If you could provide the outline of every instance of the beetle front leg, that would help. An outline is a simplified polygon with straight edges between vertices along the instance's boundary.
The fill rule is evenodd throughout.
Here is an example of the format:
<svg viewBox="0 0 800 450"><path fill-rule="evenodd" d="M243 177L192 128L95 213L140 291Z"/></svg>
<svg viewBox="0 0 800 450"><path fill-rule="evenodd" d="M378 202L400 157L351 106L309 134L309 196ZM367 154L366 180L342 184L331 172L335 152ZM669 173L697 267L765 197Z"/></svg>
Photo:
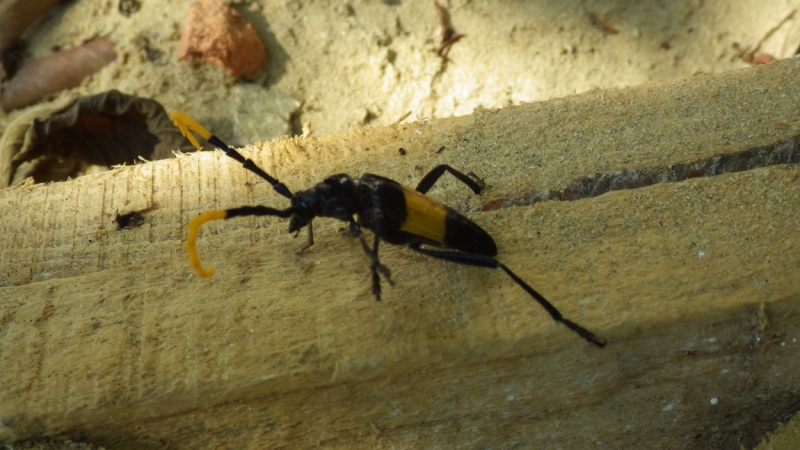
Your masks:
<svg viewBox="0 0 800 450"><path fill-rule="evenodd" d="M378 245L380 237L380 228L379 224L375 228L375 236L374 249L370 249L362 232L361 228L355 220L351 219L349 224L350 226L350 231L354 236L358 237L364 251L370 259L373 285L373 292L379 302L380 300L381 289L379 271L384 277L393 287L394 283L391 277L391 273L389 269L379 262L378 253Z"/></svg>
<svg viewBox="0 0 800 450"><path fill-rule="evenodd" d="M309 221L307 227L308 227L307 234L307 243L299 250L295 253L299 255L303 253L314 244L313 229L313 221Z"/></svg>

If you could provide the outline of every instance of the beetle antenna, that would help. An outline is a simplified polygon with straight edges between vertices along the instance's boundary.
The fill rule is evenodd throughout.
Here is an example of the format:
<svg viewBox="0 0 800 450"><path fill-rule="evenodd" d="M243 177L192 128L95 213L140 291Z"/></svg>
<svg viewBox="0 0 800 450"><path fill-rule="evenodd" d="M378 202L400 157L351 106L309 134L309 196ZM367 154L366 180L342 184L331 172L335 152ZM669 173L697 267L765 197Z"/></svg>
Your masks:
<svg viewBox="0 0 800 450"><path fill-rule="evenodd" d="M260 206L246 206L224 210L208 211L193 218L188 225L188 233L185 245L189 258L190 267L201 277L207 278L212 276L214 272L213 268L206 269L202 267L197 250L196 245L197 238L200 226L207 222L216 220L227 219L246 216L275 216L283 218L289 218L294 212L294 208L290 207L282 210L258 205Z"/></svg>
<svg viewBox="0 0 800 450"><path fill-rule="evenodd" d="M188 226L188 235L185 244L185 248L188 254L190 267L200 276L206 278L212 276L214 272L213 268L206 269L202 267L197 250L196 245L197 238L200 226L205 223L210 221L223 219L227 218L227 213L223 210L210 211L197 216L191 220Z"/></svg>
<svg viewBox="0 0 800 450"><path fill-rule="evenodd" d="M220 139L211 133L187 114L176 110L170 111L170 117L176 126L180 129L182 133L192 144L196 148L200 150L201 146L197 140L191 132L195 132L208 142L226 153L226 155L241 163L243 167L269 182L275 191L287 198L291 199L293 195L289 189L281 182L268 174L260 168L250 159L245 157Z"/></svg>

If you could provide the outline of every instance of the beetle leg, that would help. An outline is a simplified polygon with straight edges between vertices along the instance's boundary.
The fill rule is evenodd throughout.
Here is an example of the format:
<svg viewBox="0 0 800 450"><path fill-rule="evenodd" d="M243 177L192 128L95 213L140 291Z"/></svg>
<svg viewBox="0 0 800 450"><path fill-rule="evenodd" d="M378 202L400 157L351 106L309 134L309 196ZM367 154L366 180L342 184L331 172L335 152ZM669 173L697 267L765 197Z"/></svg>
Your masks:
<svg viewBox="0 0 800 450"><path fill-rule="evenodd" d="M310 220L307 225L308 229L307 239L307 243L297 252L298 255L303 253L304 252L314 244L313 229L312 224L314 223Z"/></svg>
<svg viewBox="0 0 800 450"><path fill-rule="evenodd" d="M380 235L380 229L379 225L375 227L375 240L374 249L370 249L367 243L360 226L351 218L350 223L350 230L353 235L358 237L364 251L370 259L373 285L373 292L379 302L381 290L380 279L378 272L384 276L393 287L394 283L391 277L391 272L387 267L379 262L378 253L378 243Z"/></svg>
<svg viewBox="0 0 800 450"><path fill-rule="evenodd" d="M575 332L584 339L602 348L606 345L605 340L601 341L594 334L583 327L563 317L559 310L540 294L520 278L506 266L495 259L487 256L469 253L443 251L431 250L422 248L417 244L413 244L408 247L415 251L431 257L441 259L460 264L490 268L495 269L499 268L506 272L510 277L542 306L551 316L555 321L560 322Z"/></svg>
<svg viewBox="0 0 800 450"><path fill-rule="evenodd" d="M466 175L454 169L448 165L438 165L425 175L416 187L416 191L425 194L442 175L447 171L453 175L459 180L465 184L476 194L480 194L486 184L472 172L470 172Z"/></svg>

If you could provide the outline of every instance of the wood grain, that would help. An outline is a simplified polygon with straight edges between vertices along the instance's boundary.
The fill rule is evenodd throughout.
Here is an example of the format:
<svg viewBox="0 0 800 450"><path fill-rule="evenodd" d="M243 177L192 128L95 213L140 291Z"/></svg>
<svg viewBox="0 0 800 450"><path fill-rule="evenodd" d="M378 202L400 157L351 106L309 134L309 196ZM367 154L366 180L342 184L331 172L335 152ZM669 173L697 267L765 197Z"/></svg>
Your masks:
<svg viewBox="0 0 800 450"><path fill-rule="evenodd" d="M784 141L800 133L796 59L740 71L586 94L426 123L408 123L317 138L282 138L244 151L295 191L334 173L376 173L412 185L436 163L448 163L486 178L489 188L480 198L446 177L429 194L464 212L496 237L501 260L548 297L564 314L608 339L608 348L597 350L554 322L501 272L444 264L387 244L380 252L396 283L377 304L371 295L367 261L357 243L331 221L315 221L316 246L298 256L305 239L286 235L287 223L268 218L227 221L206 226L198 244L202 259L218 271L210 280L198 280L187 267L182 246L187 221L202 210L250 204L285 205L285 200L220 153L201 153L59 183L0 190L0 281L0 442L45 435L78 437L113 448L309 447L344 448L519 447L570 448L735 448L753 445L798 409L800 308L800 168L784 165L616 192L572 202L549 202L477 213L485 203L541 189L561 189L575 177L684 162ZM149 208L144 225L118 232L113 215Z"/></svg>

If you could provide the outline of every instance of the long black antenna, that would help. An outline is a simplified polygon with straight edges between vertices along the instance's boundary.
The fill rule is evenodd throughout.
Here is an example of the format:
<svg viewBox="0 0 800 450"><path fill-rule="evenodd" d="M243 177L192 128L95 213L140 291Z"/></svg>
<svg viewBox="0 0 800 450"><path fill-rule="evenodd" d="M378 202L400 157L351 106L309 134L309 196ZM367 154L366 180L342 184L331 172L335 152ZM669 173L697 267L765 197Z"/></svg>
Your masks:
<svg viewBox="0 0 800 450"><path fill-rule="evenodd" d="M290 199L294 196L289 189L281 182L268 174L260 168L250 159L245 157L210 132L188 115L180 111L174 110L170 114L170 118L181 131L184 136L200 151L201 146L192 133L192 131L198 134L209 143L226 153L226 155L239 162L247 169L269 182L272 186L274 190L286 198Z"/></svg>

